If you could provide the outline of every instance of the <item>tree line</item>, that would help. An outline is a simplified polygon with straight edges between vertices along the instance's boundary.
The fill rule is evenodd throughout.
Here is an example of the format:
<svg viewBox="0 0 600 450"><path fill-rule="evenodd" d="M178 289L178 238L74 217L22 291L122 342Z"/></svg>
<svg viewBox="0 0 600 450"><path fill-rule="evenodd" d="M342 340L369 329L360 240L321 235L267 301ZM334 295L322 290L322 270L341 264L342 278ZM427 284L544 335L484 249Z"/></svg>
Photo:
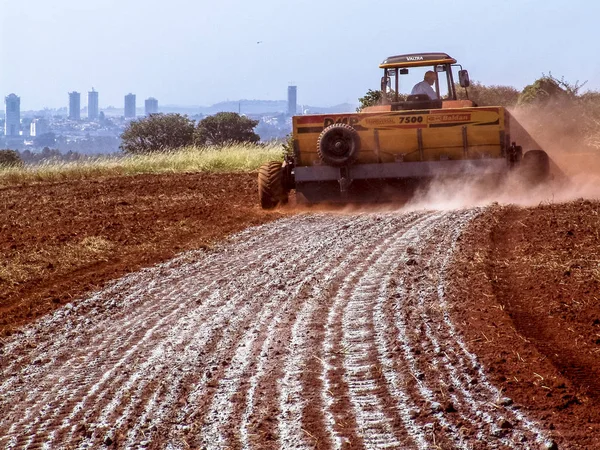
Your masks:
<svg viewBox="0 0 600 450"><path fill-rule="evenodd" d="M121 136L122 143L120 147L125 153L132 154L146 153L171 150L194 145L199 147L214 146L221 146L233 143L257 143L261 138L253 131L259 122L233 112L222 112L202 119L196 125L195 121L184 115L178 114L153 114L147 117L131 122Z"/></svg>
<svg viewBox="0 0 600 450"><path fill-rule="evenodd" d="M0 149L0 167L22 167L26 164L36 164L51 161L58 161L67 162L76 161L90 157L87 155L72 151L62 152L57 149L52 149L45 146L41 152L33 152L29 150L23 150L23 151L8 149Z"/></svg>
<svg viewBox="0 0 600 450"><path fill-rule="evenodd" d="M222 112L202 119L197 123L187 116L176 113L170 114L153 114L147 117L130 122L122 134L120 149L127 154L140 154L165 151L170 151L189 146L205 147L210 146L217 147L235 143L257 143L261 137L253 131L259 122L233 112ZM57 149L46 147L40 153L27 150L21 152L9 149L0 150L0 167L19 167L27 163L36 163L49 160L74 161L85 157L83 154L70 150L63 154ZM56 143L55 136L51 135L52 142ZM77 146L76 142L70 146Z"/></svg>

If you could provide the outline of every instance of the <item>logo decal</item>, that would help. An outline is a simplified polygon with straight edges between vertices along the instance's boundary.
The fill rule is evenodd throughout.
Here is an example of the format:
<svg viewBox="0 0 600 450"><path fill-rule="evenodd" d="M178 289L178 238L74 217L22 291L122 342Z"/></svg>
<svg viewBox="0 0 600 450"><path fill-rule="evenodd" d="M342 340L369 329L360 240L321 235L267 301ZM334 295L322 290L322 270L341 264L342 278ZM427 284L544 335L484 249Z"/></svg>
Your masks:
<svg viewBox="0 0 600 450"><path fill-rule="evenodd" d="M455 113L453 114L440 114L432 115L428 116L428 123L431 124L439 123L462 122L467 122L471 121L471 113Z"/></svg>

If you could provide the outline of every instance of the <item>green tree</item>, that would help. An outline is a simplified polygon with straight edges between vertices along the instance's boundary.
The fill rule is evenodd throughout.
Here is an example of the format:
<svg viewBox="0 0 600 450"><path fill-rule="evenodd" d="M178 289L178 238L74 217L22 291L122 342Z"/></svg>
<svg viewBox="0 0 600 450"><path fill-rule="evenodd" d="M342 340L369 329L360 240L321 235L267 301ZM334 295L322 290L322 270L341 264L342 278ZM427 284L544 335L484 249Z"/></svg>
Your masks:
<svg viewBox="0 0 600 450"><path fill-rule="evenodd" d="M120 148L127 153L147 153L159 151L166 151L188 146L193 144L194 128L194 121L183 115L179 114L153 114L139 120L132 121L122 134L121 137L122 142Z"/></svg>
<svg viewBox="0 0 600 450"><path fill-rule="evenodd" d="M359 98L359 106L356 111L361 112L364 108L383 104L383 95L381 90L372 90L370 88L364 96ZM395 101L395 91L391 90L385 93L387 103ZM399 94L399 101L403 101L406 100L406 95Z"/></svg>
<svg viewBox="0 0 600 450"><path fill-rule="evenodd" d="M0 168L15 167L23 167L23 162L18 152L14 150L6 149L0 149Z"/></svg>
<svg viewBox="0 0 600 450"><path fill-rule="evenodd" d="M221 146L228 143L241 143L245 142L252 143L256 143L260 140L260 136L254 132L254 128L258 125L259 121L250 119L233 112L221 112L205 118L199 121L194 136L195 145L203 146L210 145Z"/></svg>

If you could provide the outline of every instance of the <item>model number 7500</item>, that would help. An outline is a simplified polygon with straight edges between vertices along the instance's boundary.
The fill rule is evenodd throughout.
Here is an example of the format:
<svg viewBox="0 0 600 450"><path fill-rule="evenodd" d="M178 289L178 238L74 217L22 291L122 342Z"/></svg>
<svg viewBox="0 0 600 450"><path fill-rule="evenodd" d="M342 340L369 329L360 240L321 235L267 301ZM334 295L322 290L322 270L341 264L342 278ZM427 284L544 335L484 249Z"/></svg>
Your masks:
<svg viewBox="0 0 600 450"><path fill-rule="evenodd" d="M410 124L418 123L422 123L423 121L423 116L402 116L400 117L399 118L399 123L402 124L407 124L412 123Z"/></svg>

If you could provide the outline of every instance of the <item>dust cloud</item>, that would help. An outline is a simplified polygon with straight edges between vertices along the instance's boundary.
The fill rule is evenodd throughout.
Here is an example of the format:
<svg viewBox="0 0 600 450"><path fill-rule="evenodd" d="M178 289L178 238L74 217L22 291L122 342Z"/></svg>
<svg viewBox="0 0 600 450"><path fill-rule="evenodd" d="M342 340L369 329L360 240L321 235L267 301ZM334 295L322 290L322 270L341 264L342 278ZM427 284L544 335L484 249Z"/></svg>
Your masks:
<svg viewBox="0 0 600 450"><path fill-rule="evenodd" d="M541 109L523 108L512 110L511 113L531 135L538 145L526 149L542 148L547 152L551 160L550 168L551 178L548 182L535 186L517 170L502 178L484 175L476 179L437 179L417 191L413 198L403 209L456 209L486 205L494 202L524 206L533 206L543 203L556 203L572 201L581 198L593 200L600 199L600 150L589 145L589 129L585 132L574 119L570 122L564 118L579 116L566 106L559 108L555 105L554 109Z"/></svg>
<svg viewBox="0 0 600 450"><path fill-rule="evenodd" d="M434 180L425 187L419 190L415 195L402 209L407 210L433 209L437 210L460 209L478 206L484 206L496 202L502 204L513 204L521 206L534 206L544 203L553 203L566 202L580 198L595 199L600 199L600 174L592 175L580 174L570 177L560 174L555 174L548 182L537 185L533 185L517 172L502 178L495 177L472 179L440 179Z"/></svg>

